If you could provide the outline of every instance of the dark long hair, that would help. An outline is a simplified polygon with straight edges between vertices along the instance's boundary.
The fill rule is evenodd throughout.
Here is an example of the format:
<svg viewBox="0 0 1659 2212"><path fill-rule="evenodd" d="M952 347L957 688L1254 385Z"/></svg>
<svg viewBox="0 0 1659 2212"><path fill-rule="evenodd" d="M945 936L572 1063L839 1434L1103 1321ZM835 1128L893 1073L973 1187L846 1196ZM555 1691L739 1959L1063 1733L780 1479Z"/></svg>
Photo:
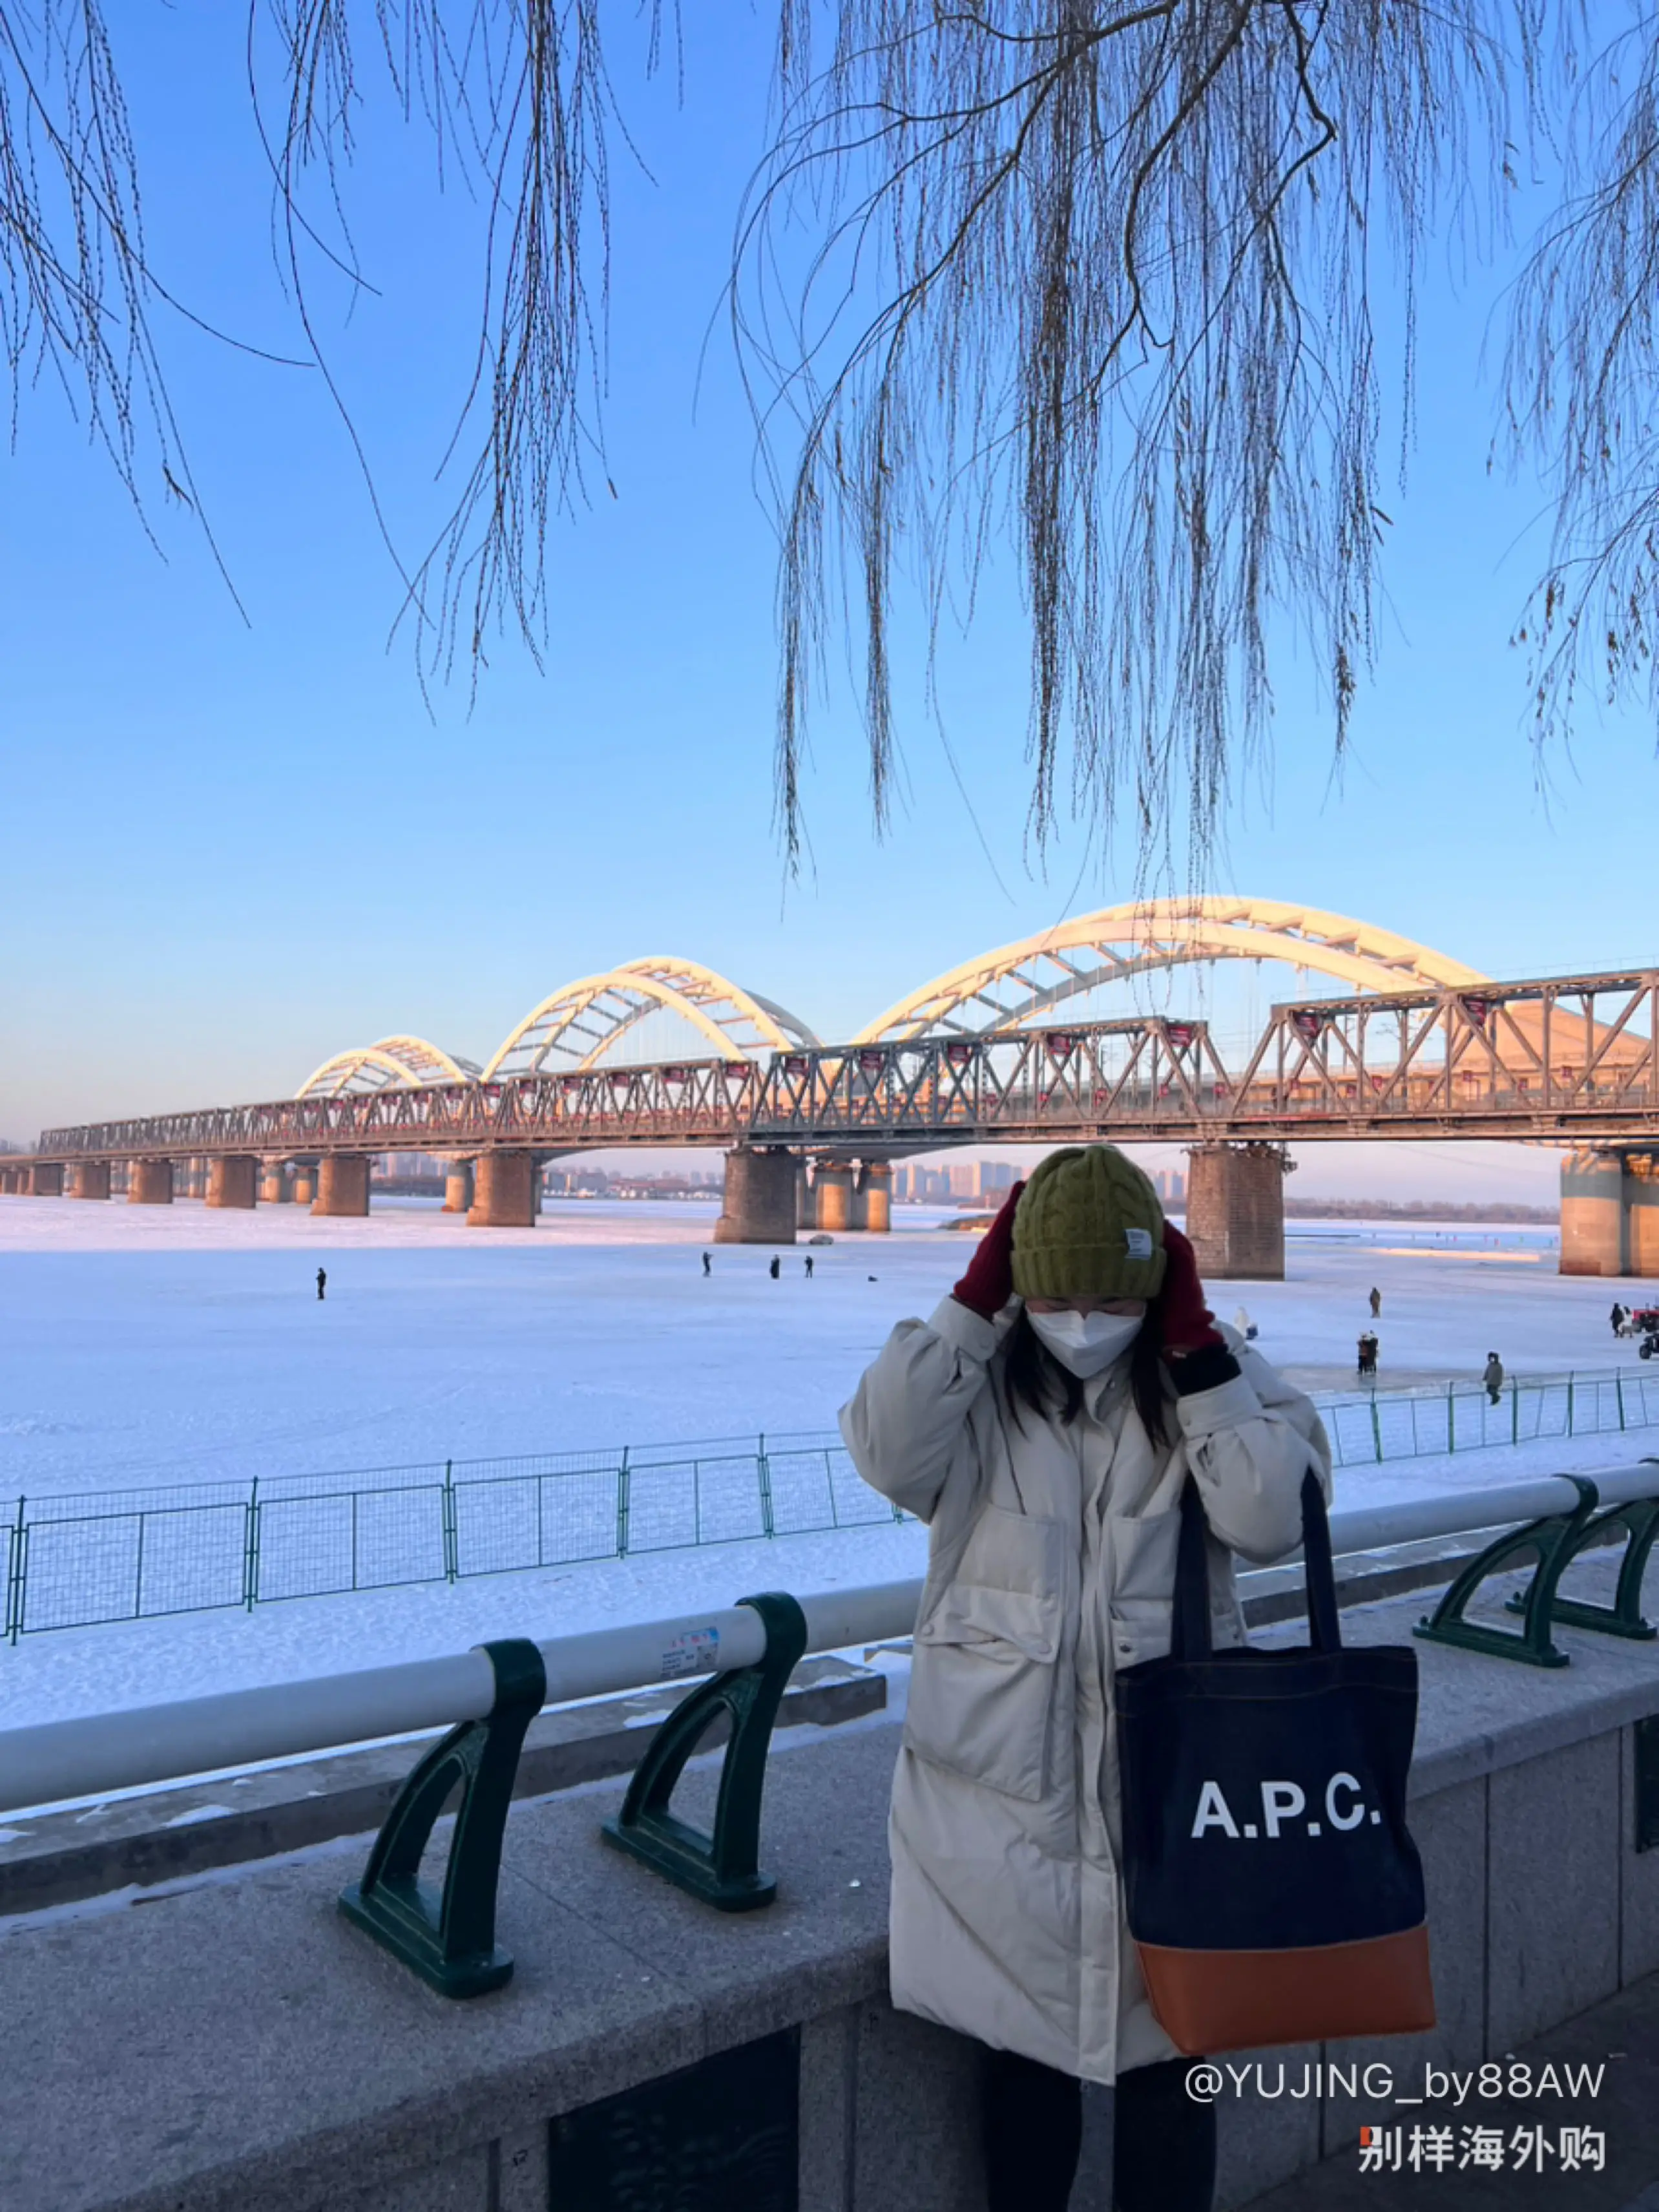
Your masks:
<svg viewBox="0 0 1659 2212"><path fill-rule="evenodd" d="M1007 1340L1003 1379L1010 1413L1016 1426L1023 1429L1022 1407L1043 1419L1057 1416L1063 1425L1071 1425L1084 1407L1084 1382L1051 1355L1032 1325L1023 1305ZM1155 1444L1169 1442L1168 1403L1162 1358L1163 1334L1161 1302L1151 1300L1129 1353L1130 1389L1135 1409L1149 1439Z"/></svg>

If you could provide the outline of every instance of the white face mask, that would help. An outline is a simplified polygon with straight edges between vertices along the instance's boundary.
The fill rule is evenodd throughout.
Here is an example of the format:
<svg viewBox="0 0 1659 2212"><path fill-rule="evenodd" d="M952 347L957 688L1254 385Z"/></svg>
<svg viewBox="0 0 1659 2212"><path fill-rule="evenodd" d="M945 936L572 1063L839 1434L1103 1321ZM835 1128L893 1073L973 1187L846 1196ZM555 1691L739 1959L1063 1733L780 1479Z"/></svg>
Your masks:
<svg viewBox="0 0 1659 2212"><path fill-rule="evenodd" d="M1056 1312L1038 1312L1026 1309L1031 1325L1050 1352L1072 1373L1082 1380L1100 1374L1128 1349L1141 1329L1142 1317L1099 1312L1081 1313L1071 1308Z"/></svg>

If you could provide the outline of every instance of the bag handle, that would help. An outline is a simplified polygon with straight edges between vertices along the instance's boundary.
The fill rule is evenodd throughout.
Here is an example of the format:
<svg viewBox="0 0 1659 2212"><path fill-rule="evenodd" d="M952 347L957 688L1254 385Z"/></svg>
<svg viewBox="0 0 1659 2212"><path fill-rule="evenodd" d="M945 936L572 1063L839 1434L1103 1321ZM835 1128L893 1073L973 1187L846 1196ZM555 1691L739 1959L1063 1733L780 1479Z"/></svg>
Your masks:
<svg viewBox="0 0 1659 2212"><path fill-rule="evenodd" d="M1206 1659L1212 1655L1208 1567L1205 1550L1206 1517L1196 1478L1190 1474L1183 1487L1171 1656L1180 1660ZM1328 1520L1322 1486L1311 1468L1305 1474L1300 1495L1306 1599L1311 1648L1323 1653L1342 1649Z"/></svg>

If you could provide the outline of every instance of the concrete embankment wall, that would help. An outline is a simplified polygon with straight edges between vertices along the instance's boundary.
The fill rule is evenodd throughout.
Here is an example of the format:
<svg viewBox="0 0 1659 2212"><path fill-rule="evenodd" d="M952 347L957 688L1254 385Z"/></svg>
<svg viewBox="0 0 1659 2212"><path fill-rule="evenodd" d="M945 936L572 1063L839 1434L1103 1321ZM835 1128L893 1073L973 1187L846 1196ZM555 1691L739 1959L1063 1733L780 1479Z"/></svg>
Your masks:
<svg viewBox="0 0 1659 2212"><path fill-rule="evenodd" d="M608 2159L645 2160L691 2130L717 2167L723 2114L748 2143L729 2201L808 2212L977 2212L977 2048L892 2010L886 2000L886 1802L898 1731L876 1717L821 1735L797 1728L778 1740L769 1776L764 1859L780 1876L778 1903L752 1916L719 1916L599 1844L598 1826L621 1797L609 1782L517 1807L508 1826L498 1931L518 1963L505 1990L464 2004L439 1999L341 1919L335 1899L366 1849L360 1838L220 1875L136 1908L108 1901L0 1923L0 1987L14 2033L0 2075L0 2202L11 2212L535 2212L606 2203ZM1440 2024L1430 2035L1284 2053L1293 2081L1305 2060L1468 2066L1504 2052L1659 1967L1659 1850L1638 1849L1637 1724L1659 1713L1659 1652L1563 1628L1572 1665L1556 1673L1426 1645L1412 1817L1427 1875ZM1345 2098L1248 2100L1220 2106L1224 2209L1354 2142L1363 2112ZM1346 1615L1350 1642L1402 1641L1423 1601L1407 1597ZM1092 2097L1086 2163L1098 2191L1108 2157L1110 2097ZM706 1818L715 1775L707 1766L687 1777L687 1810Z"/></svg>

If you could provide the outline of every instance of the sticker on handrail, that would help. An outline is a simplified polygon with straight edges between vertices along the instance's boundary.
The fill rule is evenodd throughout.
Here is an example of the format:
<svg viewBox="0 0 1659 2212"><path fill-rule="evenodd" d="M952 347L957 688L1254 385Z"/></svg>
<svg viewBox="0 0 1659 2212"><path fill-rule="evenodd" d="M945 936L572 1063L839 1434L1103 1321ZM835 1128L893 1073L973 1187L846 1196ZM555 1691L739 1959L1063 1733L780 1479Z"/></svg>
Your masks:
<svg viewBox="0 0 1659 2212"><path fill-rule="evenodd" d="M672 1680L714 1670L717 1665L719 1638L718 1630L713 1626L684 1632L663 1649L661 1672L662 1680Z"/></svg>

